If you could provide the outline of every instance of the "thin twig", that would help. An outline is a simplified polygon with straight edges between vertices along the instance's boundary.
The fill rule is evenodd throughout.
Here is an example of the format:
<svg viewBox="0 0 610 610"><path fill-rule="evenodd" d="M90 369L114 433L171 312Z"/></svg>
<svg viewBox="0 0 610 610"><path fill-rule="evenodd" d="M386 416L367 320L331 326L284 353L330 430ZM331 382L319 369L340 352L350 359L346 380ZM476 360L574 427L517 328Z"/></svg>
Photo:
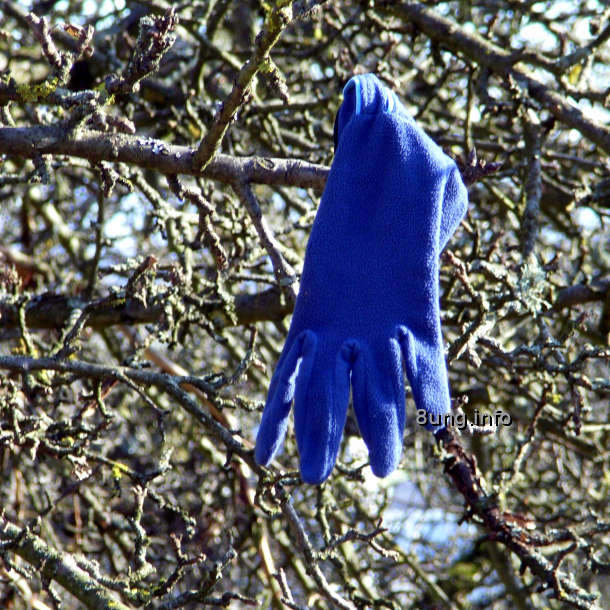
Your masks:
<svg viewBox="0 0 610 610"><path fill-rule="evenodd" d="M294 304L296 297L297 291L294 284L296 283L296 272L284 258L280 251L281 246L274 236L272 231L263 215L259 204L249 184L245 182L241 181L232 185L240 200L246 209L258 234L261 243L267 252L271 260L275 277L283 291L287 294L289 301Z"/></svg>

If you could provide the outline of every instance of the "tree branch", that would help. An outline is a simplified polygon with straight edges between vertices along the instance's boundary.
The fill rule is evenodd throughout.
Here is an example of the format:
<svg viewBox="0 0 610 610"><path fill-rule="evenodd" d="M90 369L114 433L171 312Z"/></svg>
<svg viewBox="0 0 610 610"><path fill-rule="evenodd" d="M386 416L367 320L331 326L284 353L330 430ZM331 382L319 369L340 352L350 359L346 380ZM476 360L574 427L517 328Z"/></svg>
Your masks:
<svg viewBox="0 0 610 610"><path fill-rule="evenodd" d="M290 22L292 18L292 1L278 1L268 14L263 28L256 38L254 49L251 57L244 65L237 76L233 88L226 101L222 104L208 133L201 142L195 155L195 160L198 167L205 168L214 157L221 145L222 140L235 116L239 108L244 102L255 76L265 62L269 62L269 53L279 38L282 31Z"/></svg>
<svg viewBox="0 0 610 610"><path fill-rule="evenodd" d="M163 312L163 303L144 303L137 299L125 298L118 294L115 300L105 302L89 311L86 325L95 328L103 328L117 324L140 324L153 323L159 320ZM91 303L87 300L77 296L48 293L33 298L26 306L26 323L28 327L41 329L62 328L74 310L84 310ZM236 325L246 325L265 320L279 320L291 313L293 305L285 299L276 287L258 293L237 295L235 299ZM0 320L3 330L18 327L18 305L9 300L0 300ZM215 312L223 310L221 306L211 303L204 308L207 315L212 318ZM227 318L225 324L231 327L232 321Z"/></svg>
<svg viewBox="0 0 610 610"><path fill-rule="evenodd" d="M22 356L0 356L0 368L21 374L37 371L48 370L64 373L71 373L79 377L103 380L112 379L123 382L130 381L141 384L145 387L155 386L170 395L188 412L219 440L225 445L228 450L238 455L248 463L252 469L258 472L259 468L254 461L250 451L245 445L235 438L232 432L219 423L204 409L182 388L182 384L189 386L195 384L200 385L200 381L190 376L185 377L175 376L128 367L114 366L106 366L72 359L66 360L45 357L39 358L33 358Z"/></svg>
<svg viewBox="0 0 610 610"><path fill-rule="evenodd" d="M376 5L382 10L390 12L405 21L414 23L420 31L454 53L462 55L472 62L485 67L503 77L512 79L551 113L556 119L577 130L607 153L610 153L610 128L586 118L582 111L558 93L545 85L536 78L524 67L518 64L522 60L518 54L495 45L477 34L468 32L454 22L439 15L419 2L405 1L399 3L377 0Z"/></svg>
<svg viewBox="0 0 610 610"><path fill-rule="evenodd" d="M491 538L503 544L520 558L523 566L528 568L542 582L544 587L553 590L556 597L573 607L585 610L591 610L599 607L596 602L598 596L589 593L577 585L571 575L559 572L558 565L550 561L535 549L541 544L541 540L536 540L517 524L524 519L519 515L501 512L493 496L486 493L483 487L482 479L474 457L466 452L454 433L445 428L436 435L441 442L445 453L443 460L445 472L450 476L454 485L464 498L469 516L476 515L481 519Z"/></svg>
<svg viewBox="0 0 610 610"><path fill-rule="evenodd" d="M295 284L297 280L295 271L282 255L280 251L280 245L275 237L271 228L263 215L259 204L249 184L245 182L236 182L233 187L241 202L245 207L256 230L260 241L270 257L276 279L286 295L288 300L294 305L296 300L297 292L295 288Z"/></svg>
<svg viewBox="0 0 610 610"><path fill-rule="evenodd" d="M127 299L117 295L115 302L107 302L91 310L86 321L86 326L98 329L118 324L146 324L158 321L163 312L162 304L145 304L137 299ZM293 305L277 288L273 288L254 294L243 294L235 296L235 325L246 325L262 321L277 321L292 313ZM86 308L90 302L80 297L60 294L46 293L39 296L33 297L26 307L26 323L28 328L37 329L61 328L69 318L73 310ZM565 287L558 291L553 307L556 310L588 303L604 301L610 290L610 282L602 282L599 286L594 287L583 284ZM0 301L0 320L4 329L12 329L18 327L18 305L9 300ZM219 307L211 303L206 307L206 312L211 318ZM227 318L224 323L228 326L234 325L232 321Z"/></svg>
<svg viewBox="0 0 610 610"><path fill-rule="evenodd" d="M39 537L29 531L18 527L4 518L0 516L0 539L4 552L14 552L40 571L41 575L49 580L54 580L73 595L88 608L99 610L129 610L130 607L125 605L115 597L110 595L105 588L92 579L91 575L79 567L70 554L52 549Z"/></svg>
<svg viewBox="0 0 610 610"><path fill-rule="evenodd" d="M219 154L213 159L202 173L195 159L195 150L188 147L171 145L161 140L121 134L112 134L80 129L76 135L64 126L56 125L14 128L0 126L0 153L22 158L34 158L44 154L73 156L96 163L102 161L119 162L155 170L165 174L181 174L201 176L225 183L233 183L244 180L255 183L323 189L328 172L328 167L299 160L255 157L242 158Z"/></svg>

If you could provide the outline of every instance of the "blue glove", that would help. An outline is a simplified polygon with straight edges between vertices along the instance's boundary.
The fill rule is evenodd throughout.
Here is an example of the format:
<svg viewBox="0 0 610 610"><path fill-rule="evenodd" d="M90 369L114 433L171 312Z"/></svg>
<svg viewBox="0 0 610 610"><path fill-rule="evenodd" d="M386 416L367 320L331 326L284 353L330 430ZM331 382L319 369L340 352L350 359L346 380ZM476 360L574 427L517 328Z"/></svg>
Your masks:
<svg viewBox="0 0 610 610"><path fill-rule="evenodd" d="M306 249L300 288L287 340L271 381L255 449L256 462L264 466L272 460L285 436L290 408L294 399L295 428L303 481L314 484L326 479L335 465L346 417L351 382L354 408L361 434L369 450L370 465L375 475L384 477L395 469L400 459L405 418L404 362L417 408L434 417L425 426L432 430L444 427L434 421L451 410L440 323L438 284L440 253L464 216L467 206L467 193L456 165L415 123L393 93L372 74L354 76L344 88L344 99L335 122L336 153Z"/></svg>

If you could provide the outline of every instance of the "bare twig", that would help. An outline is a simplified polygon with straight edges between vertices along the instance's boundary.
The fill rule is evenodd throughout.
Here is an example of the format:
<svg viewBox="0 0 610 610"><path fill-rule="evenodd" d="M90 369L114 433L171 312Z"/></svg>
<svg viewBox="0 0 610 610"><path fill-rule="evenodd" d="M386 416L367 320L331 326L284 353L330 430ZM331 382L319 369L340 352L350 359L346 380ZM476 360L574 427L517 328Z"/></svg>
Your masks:
<svg viewBox="0 0 610 610"><path fill-rule="evenodd" d="M307 568L310 572L322 594L338 607L347 610L355 610L352 603L344 599L331 589L323 573L320 568L313 548L309 540L306 532L293 506L289 499L285 499L282 504L282 511L289 523L298 544L305 558Z"/></svg>
<svg viewBox="0 0 610 610"><path fill-rule="evenodd" d="M183 380L179 377L175 377L134 368L105 366L76 360L59 360L51 358L31 358L19 356L0 356L0 368L23 374L41 370L52 370L60 372L68 372L81 377L95 379L116 379L120 381L126 379L144 386L155 386L166 392L184 408L225 445L228 450L241 457L255 470L260 469L255 463L250 452L232 433L219 423L205 410L198 405L181 386L184 383L192 383L192 378L188 377Z"/></svg>
<svg viewBox="0 0 610 610"><path fill-rule="evenodd" d="M296 300L297 291L294 285L297 280L295 271L284 258L280 251L281 246L277 241L274 236L271 229L262 213L260 206L249 184L244 182L235 182L233 187L247 211L257 232L261 243L267 252L271 260L275 277L283 291L287 294L289 302L293 305Z"/></svg>
<svg viewBox="0 0 610 610"><path fill-rule="evenodd" d="M122 94L139 90L139 82L149 74L157 71L162 57L171 47L176 39L174 33L178 20L173 7L169 7L163 16L155 17L147 16L142 18L139 25L139 32L137 41L129 62L122 76L118 77L113 75L106 78L106 88L110 94Z"/></svg>

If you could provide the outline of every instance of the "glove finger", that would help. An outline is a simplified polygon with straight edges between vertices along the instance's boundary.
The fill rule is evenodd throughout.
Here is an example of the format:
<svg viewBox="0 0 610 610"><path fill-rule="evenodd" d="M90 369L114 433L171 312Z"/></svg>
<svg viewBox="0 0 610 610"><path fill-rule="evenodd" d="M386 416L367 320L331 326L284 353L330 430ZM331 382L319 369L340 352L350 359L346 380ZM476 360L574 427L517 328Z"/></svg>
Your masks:
<svg viewBox="0 0 610 610"><path fill-rule="evenodd" d="M274 457L281 445L285 436L288 423L288 418L297 380L309 366L309 362L314 358L316 346L316 336L310 331L302 331L290 346L286 346L279 361L271 381L267 399L256 440L255 455L256 462L261 465L268 465Z"/></svg>
<svg viewBox="0 0 610 610"><path fill-rule="evenodd" d="M448 241L455 232L466 212L468 204L468 193L459 173L458 169L454 166L451 170L446 183L443 197L439 241L439 253L444 249Z"/></svg>
<svg viewBox="0 0 610 610"><path fill-rule="evenodd" d="M405 419L405 398L400 347L396 339L388 339L388 341L372 349L365 345L358 350L353 367L352 376L353 404L361 434L369 450L370 465L374 474L379 477L384 477L391 473L398 465L402 451L402 441Z"/></svg>
<svg viewBox="0 0 610 610"><path fill-rule="evenodd" d="M405 362L407 374L412 390L417 410L417 421L425 426L428 430L437 431L445 427L444 416L450 412L450 401L446 365L440 337L436 340L419 340L407 327L399 327L399 340Z"/></svg>
<svg viewBox="0 0 610 610"><path fill-rule="evenodd" d="M306 483L319 484L328 477L336 461L345 422L349 396L349 363L340 352L320 350L315 360L303 361L297 384L295 398L295 429L300 458L301 477Z"/></svg>

